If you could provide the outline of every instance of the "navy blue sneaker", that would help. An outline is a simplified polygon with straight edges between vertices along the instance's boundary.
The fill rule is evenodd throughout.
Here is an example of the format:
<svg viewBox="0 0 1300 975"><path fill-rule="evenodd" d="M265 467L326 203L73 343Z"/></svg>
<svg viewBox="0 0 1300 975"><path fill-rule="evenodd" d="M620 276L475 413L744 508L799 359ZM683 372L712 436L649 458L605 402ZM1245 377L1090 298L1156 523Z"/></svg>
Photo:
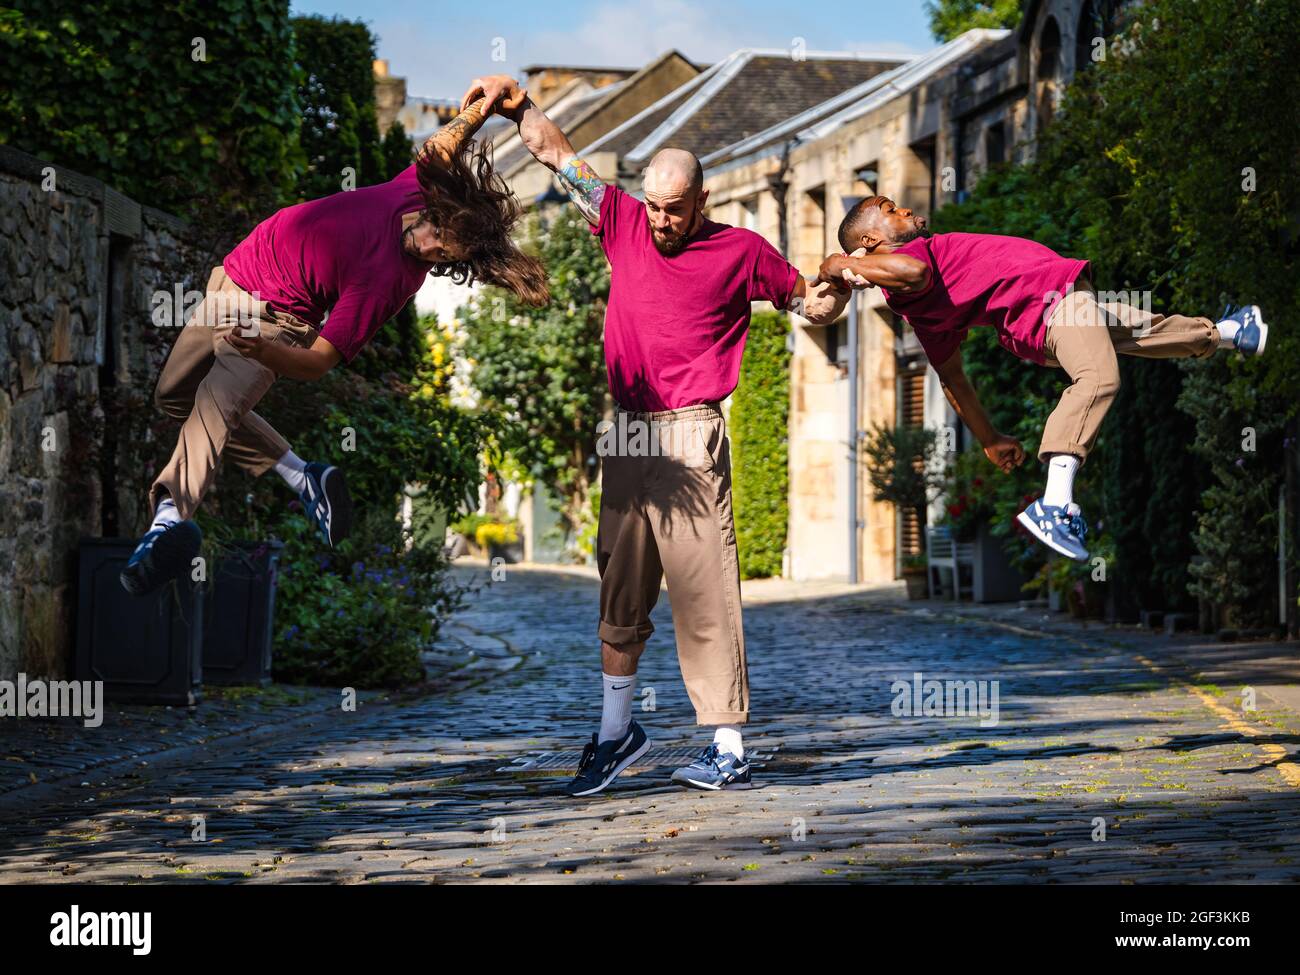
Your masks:
<svg viewBox="0 0 1300 975"><path fill-rule="evenodd" d="M307 516L313 521L325 542L334 548L350 534L352 524L352 503L342 470L336 467L314 462L304 465L307 484L300 496Z"/></svg>
<svg viewBox="0 0 1300 975"><path fill-rule="evenodd" d="M1238 326L1233 341L1233 349L1249 356L1256 356L1263 353L1267 340L1268 328L1257 305L1247 305L1238 307L1229 306L1220 320Z"/></svg>
<svg viewBox="0 0 1300 975"><path fill-rule="evenodd" d="M180 577L191 568L193 560L198 554L202 543L202 532L195 522L185 519L166 528L151 530L139 542L119 577L123 588L133 596L143 596L155 591L167 582Z"/></svg>
<svg viewBox="0 0 1300 975"><path fill-rule="evenodd" d="M1088 531L1087 525L1077 505L1072 505L1067 508L1043 504L1040 498L1017 516L1018 522L1043 543L1059 553L1077 561L1087 561L1089 554L1083 543Z"/></svg>
<svg viewBox="0 0 1300 975"><path fill-rule="evenodd" d="M723 789L748 789L752 787L750 776L750 763L744 759L739 759L731 752L721 752L716 743L711 743L694 762L675 771L670 779L675 783L697 789L715 791Z"/></svg>
<svg viewBox="0 0 1300 975"><path fill-rule="evenodd" d="M565 788L566 794L573 797L587 796L600 792L618 775L643 755L650 747L651 743L641 726L633 720L623 738L599 742L595 733L583 751L576 776Z"/></svg>

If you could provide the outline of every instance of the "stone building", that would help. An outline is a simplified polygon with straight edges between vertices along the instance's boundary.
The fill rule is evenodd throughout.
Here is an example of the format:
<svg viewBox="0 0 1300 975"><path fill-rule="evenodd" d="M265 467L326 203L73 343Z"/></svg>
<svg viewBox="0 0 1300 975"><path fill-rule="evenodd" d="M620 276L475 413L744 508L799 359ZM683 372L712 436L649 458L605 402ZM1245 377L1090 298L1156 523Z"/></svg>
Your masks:
<svg viewBox="0 0 1300 975"><path fill-rule="evenodd" d="M137 536L147 524L145 493L150 470L142 470L140 458L150 455L157 415L151 400L154 381L171 342L172 308L201 295L213 253L192 241L185 225L174 217L124 197L105 184L0 145L0 680L22 672L34 677L62 677L69 672L73 634L77 545L81 536Z"/></svg>

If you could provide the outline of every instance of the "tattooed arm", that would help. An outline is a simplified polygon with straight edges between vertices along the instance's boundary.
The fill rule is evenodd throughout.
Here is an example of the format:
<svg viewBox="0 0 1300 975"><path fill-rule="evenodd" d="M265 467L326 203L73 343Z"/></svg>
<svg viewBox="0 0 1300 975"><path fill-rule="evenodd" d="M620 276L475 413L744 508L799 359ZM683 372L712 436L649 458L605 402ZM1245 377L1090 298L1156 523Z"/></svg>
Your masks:
<svg viewBox="0 0 1300 975"><path fill-rule="evenodd" d="M421 155L433 155L445 164L455 157L463 143L477 131L487 117L487 98L480 97L466 107L450 122L438 129L424 144L421 150Z"/></svg>
<svg viewBox="0 0 1300 975"><path fill-rule="evenodd" d="M601 202L606 186L587 162L577 157L567 137L511 78L501 75L475 81L465 96L466 101L481 94L494 101L494 92L508 94L499 104L496 110L518 124L521 139L536 159L557 175L574 204L589 223L596 224L599 220Z"/></svg>
<svg viewBox="0 0 1300 975"><path fill-rule="evenodd" d="M432 154L446 163L453 158L464 143L478 131L495 106L498 112L508 116L520 107L526 97L526 92L506 76L492 76L484 79L475 79L462 101L462 108L457 117L442 127L427 140L421 150L422 154Z"/></svg>

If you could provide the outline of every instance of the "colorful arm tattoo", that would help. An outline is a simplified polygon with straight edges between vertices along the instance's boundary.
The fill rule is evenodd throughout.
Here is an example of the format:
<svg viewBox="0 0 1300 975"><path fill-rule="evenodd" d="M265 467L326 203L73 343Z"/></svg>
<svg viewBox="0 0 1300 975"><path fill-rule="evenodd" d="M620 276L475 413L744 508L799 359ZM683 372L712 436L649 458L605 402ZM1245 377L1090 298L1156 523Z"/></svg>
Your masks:
<svg viewBox="0 0 1300 975"><path fill-rule="evenodd" d="M601 202L605 193L606 185L586 162L574 155L564 163L557 173L572 201L589 223L595 224L599 222Z"/></svg>

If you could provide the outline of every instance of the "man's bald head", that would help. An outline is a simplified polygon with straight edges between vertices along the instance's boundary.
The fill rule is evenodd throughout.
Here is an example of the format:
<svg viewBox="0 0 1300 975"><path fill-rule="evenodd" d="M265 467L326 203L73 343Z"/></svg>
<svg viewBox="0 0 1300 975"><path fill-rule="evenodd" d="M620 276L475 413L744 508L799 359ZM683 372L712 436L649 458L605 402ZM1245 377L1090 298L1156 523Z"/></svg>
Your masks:
<svg viewBox="0 0 1300 975"><path fill-rule="evenodd" d="M688 150L677 148L664 148L657 152L650 162L645 172L644 187L646 192L659 196L678 196L685 199L692 199L703 188L703 171L699 159Z"/></svg>
<svg viewBox="0 0 1300 975"><path fill-rule="evenodd" d="M703 171L700 163L693 153L680 148L665 148L654 155L645 172L643 186L646 212L654 243L661 254L670 257L682 251L703 224L703 212L709 192L703 188Z"/></svg>

